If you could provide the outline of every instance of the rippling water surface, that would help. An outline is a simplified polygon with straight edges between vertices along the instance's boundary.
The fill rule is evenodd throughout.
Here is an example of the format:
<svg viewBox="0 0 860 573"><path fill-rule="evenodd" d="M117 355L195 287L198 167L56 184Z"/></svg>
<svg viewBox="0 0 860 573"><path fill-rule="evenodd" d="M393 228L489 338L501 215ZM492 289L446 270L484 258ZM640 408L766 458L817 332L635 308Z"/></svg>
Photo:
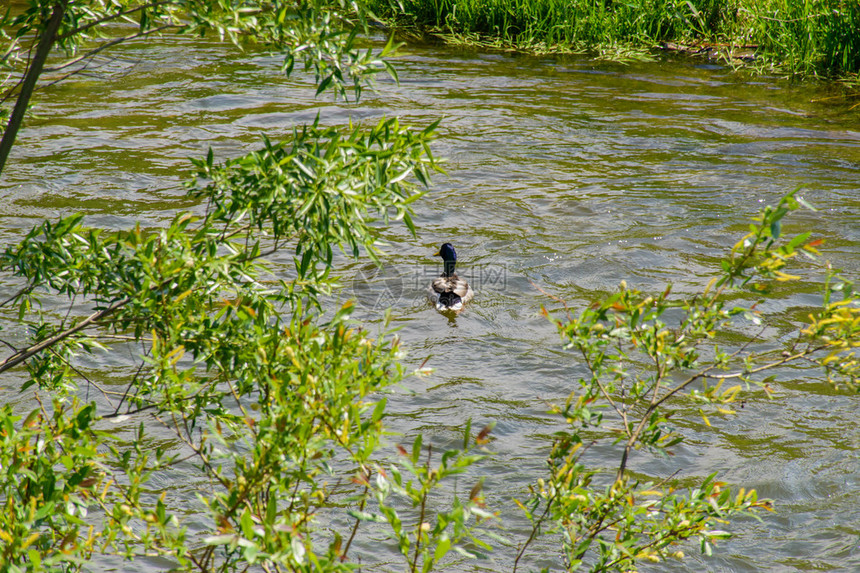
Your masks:
<svg viewBox="0 0 860 573"><path fill-rule="evenodd" d="M443 117L434 153L448 159L447 172L417 206L418 239L399 227L384 230L388 254L383 272L363 263L344 263L344 297L358 296L361 320L381 324L380 297L390 291L398 296L391 313L409 350L411 365L428 359L436 371L428 380L411 379L390 404L392 428L409 436L419 431L439 447L458 442L467 417L477 426L495 420L495 459L480 469L489 475L484 491L504 509L542 469L546 436L557 428L545 414L545 401L566 397L583 371L575 356L562 351L554 329L538 314L542 304L557 308L536 286L578 308L615 289L622 279L635 288L661 290L670 281L676 293L693 293L707 285L720 256L743 234L750 216L796 186L819 211L792 215L784 232L813 230L833 264L857 279L860 263L860 114L823 87L739 75L701 60L627 65L598 63L585 59L486 54L434 46L408 46L399 62L400 86L384 81L357 106L314 97L310 84L281 77L278 58L185 39L125 47L90 76L78 76L43 91L0 185L0 235L7 245L43 218L83 211L92 226L162 225L178 209L190 208L181 188L189 156L201 156L210 145L222 159L256 148L262 131L274 140L319 114L325 124L398 115L406 123L422 126ZM755 393L736 417L715 418L709 428L691 411L678 426L691 441L667 461L636 457L634 469L657 478L679 471L691 483L717 470L727 482L755 488L775 501L777 510L760 521L739 518L730 527L739 537L720 545L714 557L660 565L661 570L761 571L860 570L860 431L856 422L860 400L789 369L769 402ZM458 247L461 271L478 291L469 309L453 321L435 312L423 298L423 286L441 269L431 254L446 240ZM818 297L808 288L763 307L773 323L767 334L777 341ZM483 570L510 570L511 552L501 548ZM562 566L552 544L528 566ZM378 557L379 547L367 539L358 550ZM16 389L4 383L0 399L14 400ZM188 489L190 501L194 486L184 483L161 485ZM601 464L618 465L608 450ZM517 529L512 510L502 509Z"/></svg>

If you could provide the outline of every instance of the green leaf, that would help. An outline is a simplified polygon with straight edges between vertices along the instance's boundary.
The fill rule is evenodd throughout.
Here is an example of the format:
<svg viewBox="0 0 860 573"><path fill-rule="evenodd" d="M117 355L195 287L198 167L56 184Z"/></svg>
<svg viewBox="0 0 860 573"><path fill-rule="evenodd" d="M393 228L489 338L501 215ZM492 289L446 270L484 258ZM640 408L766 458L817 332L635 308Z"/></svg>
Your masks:
<svg viewBox="0 0 860 573"><path fill-rule="evenodd" d="M387 405L387 399L383 397L377 403L375 407L371 418L373 422L377 422L381 421L385 413L386 403Z"/></svg>
<svg viewBox="0 0 860 573"><path fill-rule="evenodd" d="M817 212L818 210L804 199L803 197L799 196L795 197L795 198L799 204L800 204L810 211Z"/></svg>
<svg viewBox="0 0 860 573"><path fill-rule="evenodd" d="M770 228L771 235L774 239L779 238L781 230L781 220L777 219L771 223Z"/></svg>
<svg viewBox="0 0 860 573"><path fill-rule="evenodd" d="M352 510L348 510L347 514L356 519L360 521L368 522L381 523L387 523L389 520L385 516L364 511Z"/></svg>
<svg viewBox="0 0 860 573"><path fill-rule="evenodd" d="M255 538L254 530L254 526L253 519L249 510L247 508L242 512L239 523L243 534L245 538L251 540Z"/></svg>
<svg viewBox="0 0 860 573"><path fill-rule="evenodd" d="M417 237L417 231L410 214L408 211L404 211L403 216L403 220L413 237Z"/></svg>
<svg viewBox="0 0 860 573"><path fill-rule="evenodd" d="M212 546L219 546L224 545L235 546L238 538L235 534L224 534L222 535L212 536L208 537L203 540L204 544Z"/></svg>
<svg viewBox="0 0 860 573"><path fill-rule="evenodd" d="M413 444L411 459L412 463L417 465L421 455L422 451L422 444L423 438L422 434L418 434L415 438Z"/></svg>

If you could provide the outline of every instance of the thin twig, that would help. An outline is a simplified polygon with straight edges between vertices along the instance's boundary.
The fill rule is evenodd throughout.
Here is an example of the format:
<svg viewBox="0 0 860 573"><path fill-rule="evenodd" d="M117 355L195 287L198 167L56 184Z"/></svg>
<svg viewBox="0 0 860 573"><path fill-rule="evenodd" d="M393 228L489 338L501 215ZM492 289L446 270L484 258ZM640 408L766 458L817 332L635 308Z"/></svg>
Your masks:
<svg viewBox="0 0 860 573"><path fill-rule="evenodd" d="M568 318L572 318L572 314L565 300L561 298L546 291L529 278L528 280L533 287L546 296L558 302L559 302L563 305Z"/></svg>
<svg viewBox="0 0 860 573"><path fill-rule="evenodd" d="M179 424L174 421L174 426L169 425L156 414L152 416L165 427L171 429L180 441L181 441L190 449L209 471L210 476L214 477L226 490L230 490L230 483L224 480L212 465L211 462L202 450L196 446L189 440L187 440L179 428Z"/></svg>
<svg viewBox="0 0 860 573"><path fill-rule="evenodd" d="M11 302L15 300L21 296L33 290L36 287L33 285L28 285L23 287L17 292L13 295L2 302L0 302L0 308Z"/></svg>
<svg viewBox="0 0 860 573"><path fill-rule="evenodd" d="M695 375L668 393L654 405L658 406L667 399L697 379L704 378L718 379L723 380L743 377L776 367L795 360L800 359L828 347L824 345L813 348L808 348L798 353L783 357L782 359L765 364L756 368L739 372L724 375L710 374L707 372L713 368L706 369Z"/></svg>
<svg viewBox="0 0 860 573"><path fill-rule="evenodd" d="M630 433L625 409L620 408L612 398L608 391L603 384L599 376L595 373L584 347L580 346L580 350L588 368L594 374L593 379L598 386L602 394L616 411L622 419L625 431L629 438Z"/></svg>
<svg viewBox="0 0 860 573"><path fill-rule="evenodd" d="M112 405L108 392L99 385L93 381L64 357L57 353L52 347L47 350L50 352L89 384L96 388L103 396L107 401L109 405Z"/></svg>
<svg viewBox="0 0 860 573"><path fill-rule="evenodd" d="M345 561L352 542L355 537L361 521L360 519L356 518L356 521L342 554L340 557L341 562ZM359 510L363 512L366 506L368 492L370 485L370 471L368 470L366 479L366 483Z"/></svg>
<svg viewBox="0 0 860 573"><path fill-rule="evenodd" d="M81 74L88 69L89 69L92 62L87 62L81 67L57 78L43 85L38 89L44 89L52 86L62 82L67 79L77 74ZM102 65L115 61L119 58L111 58Z"/></svg>
<svg viewBox="0 0 860 573"><path fill-rule="evenodd" d="M145 360L140 362L140 364L135 374L124 392L120 401L115 408L114 415L118 414L119 410L131 391L132 387L136 385L136 382L142 371L146 363ZM145 358L148 354L152 347L151 345L149 349L144 349L143 356ZM143 344L143 340L141 338L141 344Z"/></svg>
<svg viewBox="0 0 860 573"><path fill-rule="evenodd" d="M12 368L48 347L53 345L90 326L121 308L127 304L132 300L129 296L113 303L108 307L92 314L76 325L36 344L9 357L0 363L0 374Z"/></svg>
<svg viewBox="0 0 860 573"><path fill-rule="evenodd" d="M37 43L34 39L27 50L27 60L20 78L11 86L6 90L0 99L0 103L5 103L23 83L26 77L31 64L33 51L36 47Z"/></svg>
<svg viewBox="0 0 860 573"><path fill-rule="evenodd" d="M3 339L0 339L0 343L8 347L14 352L19 352L19 349L14 346L10 343Z"/></svg>
<svg viewBox="0 0 860 573"><path fill-rule="evenodd" d="M416 545L411 570L413 573L417 571L417 564L421 542L424 520L425 516L427 496L429 492L425 491L422 497L420 514L418 524L416 535ZM432 444L428 444L428 455L426 464L428 480L430 478L431 468Z"/></svg>
<svg viewBox="0 0 860 573"><path fill-rule="evenodd" d="M524 554L527 548L537 535L541 525L549 512L560 490L556 487L554 492L547 500L547 504L543 513L533 525L532 530L528 539L520 549L515 559L512 573L516 573L517 567L520 560ZM593 441L579 450L574 459L579 460L590 448L596 444L596 441ZM573 454L568 454L567 458L570 460Z"/></svg>
<svg viewBox="0 0 860 573"><path fill-rule="evenodd" d="M59 66L50 68L46 68L42 71L49 73L59 71L75 64L85 59L90 58L107 48L123 42L147 36L154 33L157 33L169 28L179 28L179 25L165 25L160 27L111 40L88 52L70 60Z"/></svg>
<svg viewBox="0 0 860 573"><path fill-rule="evenodd" d="M58 41L62 41L74 35L79 34L93 27L101 25L105 23L128 15L138 11L170 4L176 4L175 0L162 0L153 2L123 11L117 13L91 22L58 36Z"/></svg>
<svg viewBox="0 0 860 573"><path fill-rule="evenodd" d="M519 562L528 547L535 538L540 527L550 510L557 494L553 494L547 501L545 509L543 513L533 525L532 530L528 538L518 552L514 562L512 573L516 573Z"/></svg>

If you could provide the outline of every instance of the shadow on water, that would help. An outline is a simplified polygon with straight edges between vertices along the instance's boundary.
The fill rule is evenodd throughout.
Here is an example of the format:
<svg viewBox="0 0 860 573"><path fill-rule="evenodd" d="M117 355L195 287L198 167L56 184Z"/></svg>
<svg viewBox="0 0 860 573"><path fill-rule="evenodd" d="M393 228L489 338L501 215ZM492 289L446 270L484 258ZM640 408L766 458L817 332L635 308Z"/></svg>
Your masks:
<svg viewBox="0 0 860 573"><path fill-rule="evenodd" d="M344 261L342 298L356 297L359 318L374 325L388 309L415 367L425 361L436 370L430 379L411 378L390 402L392 428L409 439L418 430L434 445L457 444L467 418L478 426L495 420L493 449L499 454L480 470L489 474L483 491L499 500L522 496L528 481L542 472L545 440L556 426L545 414L547 401L565 397L583 371L575 357L562 351L554 327L539 315L541 305L559 307L534 285L578 308L614 289L622 279L635 288L661 290L671 281L677 294L704 289L720 256L743 234L751 215L789 190L804 184L804 197L821 210L792 217L787 232L809 229L826 241L827 256L850 277L860 271L860 114L828 99L827 88L744 76L705 62L681 60L665 64L597 64L589 60L475 53L434 46L408 46L399 62L400 86L386 80L357 107L314 98L311 83L281 78L278 58L182 39L122 48L123 69L59 84L41 96L3 180L0 232L8 244L41 219L82 210L94 226L160 225L187 204L180 194L188 157L202 155L210 145L218 157L233 157L258 146L261 130L274 140L319 114L327 124L397 115L417 126L444 117L434 153L448 159L447 172L416 207L417 239L400 226L380 231L387 244L384 268ZM798 381L778 387L774 400L751 399L737 416L713 420L711 429L690 416L681 429L692 441L667 461L636 457L637 471L660 478L676 471L698 478L720 469L723 480L754 488L775 499L778 512L759 521L739 520L732 527L741 536L722 545L715 556L661 569L726 571L860 569L860 433L856 423L857 397L832 392L827 386ZM424 288L440 271L431 249L451 241L460 255L458 271L476 288L475 300L457 317L437 313L425 299ZM774 316L816 303L815 294L797 291L767 310ZM555 547L549 546L529 567L560 567ZM494 565L509 570L511 552L500 548ZM609 467L617 463L608 449L596 461ZM371 556L379 550L368 540L362 548ZM14 400L15 389L6 387L2 399Z"/></svg>

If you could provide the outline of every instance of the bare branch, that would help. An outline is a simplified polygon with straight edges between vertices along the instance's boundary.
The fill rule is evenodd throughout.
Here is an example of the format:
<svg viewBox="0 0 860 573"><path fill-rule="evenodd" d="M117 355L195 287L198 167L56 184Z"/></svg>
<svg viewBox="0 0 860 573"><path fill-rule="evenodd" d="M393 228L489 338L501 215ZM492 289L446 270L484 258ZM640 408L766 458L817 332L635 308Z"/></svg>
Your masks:
<svg viewBox="0 0 860 573"><path fill-rule="evenodd" d="M127 297L115 302L108 307L92 314L74 326L13 355L9 357L0 363L0 374L18 365L36 354L49 347L90 326L129 303L132 299Z"/></svg>

